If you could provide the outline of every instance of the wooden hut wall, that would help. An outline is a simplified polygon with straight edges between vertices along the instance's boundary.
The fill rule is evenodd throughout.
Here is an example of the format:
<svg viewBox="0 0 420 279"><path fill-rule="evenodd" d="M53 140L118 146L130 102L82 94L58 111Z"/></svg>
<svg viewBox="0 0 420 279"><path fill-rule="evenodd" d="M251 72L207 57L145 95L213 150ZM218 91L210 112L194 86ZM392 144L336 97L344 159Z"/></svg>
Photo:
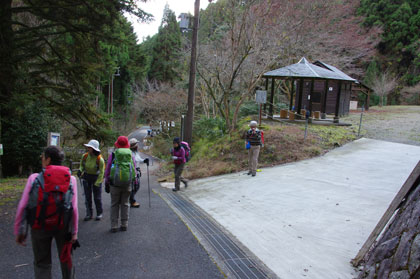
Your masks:
<svg viewBox="0 0 420 279"><path fill-rule="evenodd" d="M344 83L344 90L342 93L342 102L339 102L343 104L342 105L340 112L341 112L341 115L347 115L349 112L350 103L351 91L351 84L349 83Z"/></svg>
<svg viewBox="0 0 420 279"><path fill-rule="evenodd" d="M321 105L322 97L324 93L325 87L325 80L315 80L313 92L311 97L312 105L312 111L321 111Z"/></svg>
<svg viewBox="0 0 420 279"><path fill-rule="evenodd" d="M308 108L309 108L308 96L310 91L310 80L306 80L305 78L303 85L304 83L303 89L301 109ZM300 93L300 83L298 80L296 87L295 105L295 109L293 110L297 111L298 107L297 107L298 105Z"/></svg>
<svg viewBox="0 0 420 279"><path fill-rule="evenodd" d="M328 87L329 87L327 93L326 112L328 114L334 114L336 105L338 90L338 81L334 80L329 80ZM332 89L331 91L329 90Z"/></svg>
<svg viewBox="0 0 420 279"><path fill-rule="evenodd" d="M304 83L302 98L302 102L301 109L309 109L310 105L309 103L308 96L310 94L311 86L311 81L310 79L306 79L305 78ZM295 106L295 110L297 110L297 106L299 97L299 87L300 83L298 82L296 87Z"/></svg>
<svg viewBox="0 0 420 279"><path fill-rule="evenodd" d="M312 111L321 111L321 105L322 97L324 93L325 89L325 80L315 80L313 92L310 100L308 100L308 95L310 94L311 84L312 81L309 79L304 79L304 85L302 99L302 104L301 109L309 109L310 105L310 101L312 101ZM334 114L336 105L338 90L338 81L334 80L328 80L328 86L326 108L326 114ZM351 94L351 85L347 82L343 82L342 84L340 101L339 108L339 115L345 115L349 113L349 109ZM298 82L296 87L295 102L295 111L297 110L297 106L299 97L299 84Z"/></svg>

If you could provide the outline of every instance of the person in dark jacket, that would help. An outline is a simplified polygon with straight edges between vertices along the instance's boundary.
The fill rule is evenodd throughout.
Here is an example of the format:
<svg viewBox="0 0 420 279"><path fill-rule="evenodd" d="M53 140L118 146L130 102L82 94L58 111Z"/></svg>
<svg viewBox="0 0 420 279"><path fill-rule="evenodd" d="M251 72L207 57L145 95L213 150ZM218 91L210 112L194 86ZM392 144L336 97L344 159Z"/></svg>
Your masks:
<svg viewBox="0 0 420 279"><path fill-rule="evenodd" d="M258 163L258 158L260 150L262 143L262 139L261 132L257 127L257 122L252 120L249 124L250 128L247 132L246 137L246 145L249 141L250 147L248 150L248 156L249 170L248 175L256 176L257 165Z"/></svg>
<svg viewBox="0 0 420 279"><path fill-rule="evenodd" d="M184 166L186 162L185 151L183 147L181 146L180 139L178 138L174 138L173 143L173 148L171 151L172 158L174 163L175 185L175 188L171 189L175 192L180 190L180 184L181 180L184 184L186 189L187 185L188 187L187 180L182 177L182 173Z"/></svg>

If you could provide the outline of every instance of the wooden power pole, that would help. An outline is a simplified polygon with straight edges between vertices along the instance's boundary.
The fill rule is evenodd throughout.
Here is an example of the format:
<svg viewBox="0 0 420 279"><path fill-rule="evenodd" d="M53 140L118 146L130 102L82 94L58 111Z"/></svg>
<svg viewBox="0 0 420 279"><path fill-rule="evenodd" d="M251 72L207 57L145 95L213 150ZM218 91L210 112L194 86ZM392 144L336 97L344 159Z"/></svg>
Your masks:
<svg viewBox="0 0 420 279"><path fill-rule="evenodd" d="M194 107L195 87L196 69L197 47L198 36L199 20L199 14L200 0L195 0L194 19L193 26L192 47L191 51L190 72L189 77L188 100L188 107L185 126L185 134L184 139L192 146L192 131L193 127Z"/></svg>

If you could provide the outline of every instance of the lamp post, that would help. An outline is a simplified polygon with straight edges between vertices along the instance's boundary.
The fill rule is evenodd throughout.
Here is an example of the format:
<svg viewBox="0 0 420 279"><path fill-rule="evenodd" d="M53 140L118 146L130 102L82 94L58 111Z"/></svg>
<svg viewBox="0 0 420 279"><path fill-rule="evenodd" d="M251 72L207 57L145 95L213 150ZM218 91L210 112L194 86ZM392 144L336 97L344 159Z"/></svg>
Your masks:
<svg viewBox="0 0 420 279"><path fill-rule="evenodd" d="M113 112L113 84L114 76L120 76L120 74L119 67L116 68L116 73L114 72L111 76L111 80L109 92L108 101L108 113L112 114Z"/></svg>

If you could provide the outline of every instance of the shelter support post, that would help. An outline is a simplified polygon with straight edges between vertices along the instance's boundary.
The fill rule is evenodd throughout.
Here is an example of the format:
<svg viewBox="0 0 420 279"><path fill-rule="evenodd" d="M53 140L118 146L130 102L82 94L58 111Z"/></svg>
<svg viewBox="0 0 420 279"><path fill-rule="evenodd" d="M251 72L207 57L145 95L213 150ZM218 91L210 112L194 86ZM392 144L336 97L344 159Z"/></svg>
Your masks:
<svg viewBox="0 0 420 279"><path fill-rule="evenodd" d="M338 85L338 89L336 103L335 112L334 123L339 123L340 104L341 95L342 85L342 81L339 81Z"/></svg>
<svg viewBox="0 0 420 279"><path fill-rule="evenodd" d="M321 119L326 119L326 106L328 94L329 86L328 80L325 80L325 86L324 93L322 97L321 114Z"/></svg>
<svg viewBox="0 0 420 279"><path fill-rule="evenodd" d="M273 119L273 110L274 96L274 92L275 80L276 79L272 78L271 88L271 92L269 108L269 118L272 119Z"/></svg>
<svg viewBox="0 0 420 279"><path fill-rule="evenodd" d="M299 92L297 108L297 113L296 117L299 119L301 119L300 113L302 105L302 99L304 83L304 79L302 78L300 78L299 81Z"/></svg>
<svg viewBox="0 0 420 279"><path fill-rule="evenodd" d="M313 114L312 109L313 93L314 89L314 79L311 79L311 84L309 96L309 112L311 116L312 112Z"/></svg>
<svg viewBox="0 0 420 279"><path fill-rule="evenodd" d="M295 91L294 84L294 79L292 79L291 82L291 89L290 98L289 111L292 111L293 105L294 89Z"/></svg>
<svg viewBox="0 0 420 279"><path fill-rule="evenodd" d="M268 82L269 84L268 78L266 78L265 83L265 91L268 91ZM266 103L264 103L264 109L263 107L264 110L265 115L266 113Z"/></svg>

